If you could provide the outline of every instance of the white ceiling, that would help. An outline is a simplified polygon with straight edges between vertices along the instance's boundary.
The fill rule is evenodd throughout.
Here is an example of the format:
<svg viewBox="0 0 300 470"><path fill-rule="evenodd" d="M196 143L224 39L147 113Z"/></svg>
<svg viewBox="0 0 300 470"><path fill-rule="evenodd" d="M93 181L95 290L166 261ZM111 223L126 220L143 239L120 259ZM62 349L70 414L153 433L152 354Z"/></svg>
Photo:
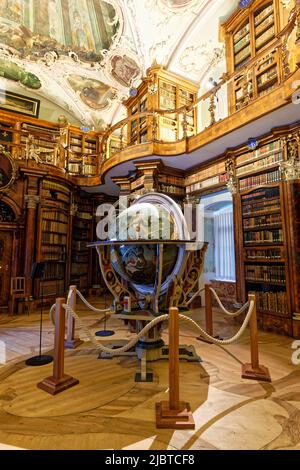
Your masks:
<svg viewBox="0 0 300 470"><path fill-rule="evenodd" d="M213 75L217 80L225 68L223 44L219 42L219 23L237 7L239 0L66 0L38 0L38 10L36 4L37 0L0 0L0 72L9 89L10 84L19 87L23 94L29 91L56 104L84 125L98 129L121 119L124 114L123 100L128 97L130 87L137 86L149 67L155 62L180 75L203 85L207 77ZM27 81L19 77L30 72L37 77L32 86L32 79Z"/></svg>

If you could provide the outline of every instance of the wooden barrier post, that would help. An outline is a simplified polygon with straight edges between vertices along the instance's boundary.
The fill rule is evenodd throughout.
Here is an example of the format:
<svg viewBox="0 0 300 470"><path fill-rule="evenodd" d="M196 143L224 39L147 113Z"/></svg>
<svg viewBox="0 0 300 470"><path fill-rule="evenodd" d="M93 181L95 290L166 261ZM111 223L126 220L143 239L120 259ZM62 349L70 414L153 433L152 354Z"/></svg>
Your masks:
<svg viewBox="0 0 300 470"><path fill-rule="evenodd" d="M67 316L67 335L64 345L65 343L65 348L70 349L74 349L84 342L78 338L79 337L75 338L75 320L70 313ZM70 293L70 297L69 304L72 309L76 312L76 287L77 286L73 285L69 287Z"/></svg>
<svg viewBox="0 0 300 470"><path fill-rule="evenodd" d="M212 301L212 294L210 289L211 285L209 284L205 284L204 288L205 292L205 329L208 334L212 336L213 336L213 322ZM205 338L200 335L197 339L204 342L211 344L213 343L209 340Z"/></svg>
<svg viewBox="0 0 300 470"><path fill-rule="evenodd" d="M37 384L37 387L53 395L63 391L79 383L80 381L64 373L64 348L65 326L65 311L62 305L66 302L65 298L58 298L56 301L55 326L54 351L53 375L44 379L43 381Z"/></svg>
<svg viewBox="0 0 300 470"><path fill-rule="evenodd" d="M169 401L162 401L156 404L156 428L181 429L195 429L195 424L189 403L185 402L179 400L179 327L178 308L174 307L170 307L169 310Z"/></svg>
<svg viewBox="0 0 300 470"><path fill-rule="evenodd" d="M242 365L242 378L271 382L270 374L268 368L264 366L259 364L258 338L257 321L256 296L255 294L249 294L248 296L249 306L252 300L254 302L254 308L250 320L250 336L251 358L251 363L246 363Z"/></svg>
<svg viewBox="0 0 300 470"><path fill-rule="evenodd" d="M206 331L209 335L213 336L213 329L212 310L212 297L210 288L210 284L205 284L205 313Z"/></svg>

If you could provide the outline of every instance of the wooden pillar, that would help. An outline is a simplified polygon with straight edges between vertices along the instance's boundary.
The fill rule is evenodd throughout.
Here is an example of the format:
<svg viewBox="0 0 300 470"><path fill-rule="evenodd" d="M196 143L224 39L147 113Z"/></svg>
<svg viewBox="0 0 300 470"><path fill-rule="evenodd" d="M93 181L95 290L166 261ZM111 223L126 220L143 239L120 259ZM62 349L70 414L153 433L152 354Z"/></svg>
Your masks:
<svg viewBox="0 0 300 470"><path fill-rule="evenodd" d="M258 338L257 321L256 298L256 294L249 294L248 297L249 304L254 301L254 306L252 314L250 320L250 336L251 358L251 363L246 363L242 365L242 378L264 381L271 382L271 378L267 367L259 364Z"/></svg>
<svg viewBox="0 0 300 470"><path fill-rule="evenodd" d="M84 342L78 338L79 337L75 338L75 320L72 316L71 314L67 314L67 337L64 344L65 348L70 349L74 349ZM76 312L76 287L77 286L73 285L69 287L69 290L70 298L69 303L70 307Z"/></svg>
<svg viewBox="0 0 300 470"><path fill-rule="evenodd" d="M156 428L179 429L195 429L195 425L189 403L179 400L179 325L178 308L174 307L170 307L169 312L169 401L162 401L156 404Z"/></svg>
<svg viewBox="0 0 300 470"><path fill-rule="evenodd" d="M205 329L208 334L215 337L215 338L219 338L219 335L214 336L213 333L213 321L212 300L212 293L210 289L211 285L206 283L204 287L205 291ZM212 344L212 341L211 341L200 335L197 339L206 343Z"/></svg>
<svg viewBox="0 0 300 470"><path fill-rule="evenodd" d="M56 301L55 324L54 352L53 375L44 379L43 381L37 384L37 387L52 395L59 393L79 383L80 381L64 373L64 349L65 327L65 311L62 305L66 302L65 298L58 298Z"/></svg>
<svg viewBox="0 0 300 470"><path fill-rule="evenodd" d="M25 246L24 272L24 275L26 279L26 291L30 294L32 290L32 286L31 277L32 266L35 254L35 245L36 223L36 212L37 206L40 201L40 197L37 195L29 194L25 196L25 201L27 205L26 218Z"/></svg>

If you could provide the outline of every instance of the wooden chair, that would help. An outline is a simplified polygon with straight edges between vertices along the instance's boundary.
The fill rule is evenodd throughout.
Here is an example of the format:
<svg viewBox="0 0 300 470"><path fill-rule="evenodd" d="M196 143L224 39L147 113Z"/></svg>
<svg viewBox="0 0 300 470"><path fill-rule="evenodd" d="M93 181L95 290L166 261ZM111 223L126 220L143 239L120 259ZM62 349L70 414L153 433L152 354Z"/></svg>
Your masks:
<svg viewBox="0 0 300 470"><path fill-rule="evenodd" d="M26 278L24 277L12 277L11 280L10 297L11 295L10 310L10 314L12 315L14 314L15 304L17 299L22 299L24 302L24 306L26 306L28 315L29 315L30 311L30 306L29 297L27 293L26 292Z"/></svg>

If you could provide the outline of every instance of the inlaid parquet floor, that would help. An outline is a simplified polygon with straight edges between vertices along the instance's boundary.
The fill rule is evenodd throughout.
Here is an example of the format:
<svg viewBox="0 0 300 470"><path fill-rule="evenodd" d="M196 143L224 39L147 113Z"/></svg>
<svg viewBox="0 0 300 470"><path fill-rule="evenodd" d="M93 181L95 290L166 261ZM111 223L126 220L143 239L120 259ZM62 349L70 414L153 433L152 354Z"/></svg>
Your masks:
<svg viewBox="0 0 300 470"><path fill-rule="evenodd" d="M10 318L3 314L0 318L0 352L6 352L6 363L0 366L0 449L12 448L40 449L200 449L300 449L300 367L291 364L292 339L268 333L259 333L260 362L269 368L272 378L272 384L241 379L241 364L250 360L248 331L237 344L220 348L197 340L195 332L185 325L181 326L181 343L194 345L203 362L199 363L180 362L180 398L190 402L196 424L195 431L158 430L155 426L155 402L168 398L168 361L159 361L149 364L155 376L153 383L134 383L134 376L138 366L137 358L124 357L98 360L96 351L90 343L86 342L74 351L66 351L65 372L79 379L78 385L54 397L35 387L39 381L52 374L52 364L40 367L27 367L24 362L26 358L36 354L38 349L38 313ZM132 335L121 321L110 318L108 326L116 331L116 335L105 341L110 342L115 339L130 339ZM215 333L230 337L237 328L224 320L216 313ZM79 312L93 332L103 327L97 316L79 305ZM53 328L45 312L45 326L43 338L43 351L51 351L53 344ZM192 317L201 323L203 311L199 309L193 312ZM101 305L98 299L92 299L93 304ZM166 342L168 337L166 331L163 336Z"/></svg>

